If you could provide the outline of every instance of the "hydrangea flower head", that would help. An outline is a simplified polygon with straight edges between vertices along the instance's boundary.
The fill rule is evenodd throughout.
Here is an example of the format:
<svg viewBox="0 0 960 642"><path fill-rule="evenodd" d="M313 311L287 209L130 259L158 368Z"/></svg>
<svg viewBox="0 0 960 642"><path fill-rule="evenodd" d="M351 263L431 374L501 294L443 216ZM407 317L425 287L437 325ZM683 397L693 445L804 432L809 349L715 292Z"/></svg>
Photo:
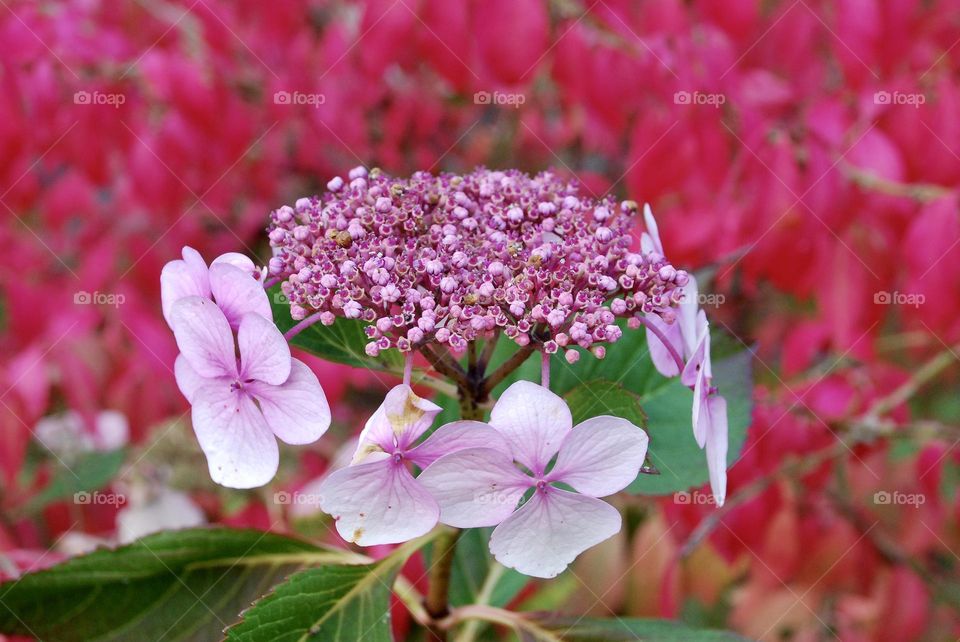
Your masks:
<svg viewBox="0 0 960 642"><path fill-rule="evenodd" d="M688 277L659 254L630 251L636 203L580 197L576 185L548 172L533 177L520 172L479 169L467 175L416 173L406 180L360 169L351 173L352 181L332 181L323 197L305 198L272 212L269 236L274 252L268 271L281 279L295 319L318 313L325 324L340 316L368 321L369 355L391 347L405 352L432 341L460 353L473 340L490 336L499 329L521 346L539 340L549 352L575 345L586 348L616 341L622 333L614 320L674 308Z"/></svg>
<svg viewBox="0 0 960 642"><path fill-rule="evenodd" d="M492 410L490 424L509 444L509 452L484 447L464 449L440 458L425 470L418 479L432 494L440 505L440 521L461 528L497 525L490 539L490 550L499 562L530 576L549 578L561 573L580 553L614 535L622 527L619 511L599 499L623 489L635 480L646 455L648 438L645 432L625 419L609 416L592 417L573 428L570 410L562 399L545 388L527 381L518 381L505 391ZM518 509L516 504L528 493L532 494ZM570 486L575 492L563 489L556 484Z"/></svg>

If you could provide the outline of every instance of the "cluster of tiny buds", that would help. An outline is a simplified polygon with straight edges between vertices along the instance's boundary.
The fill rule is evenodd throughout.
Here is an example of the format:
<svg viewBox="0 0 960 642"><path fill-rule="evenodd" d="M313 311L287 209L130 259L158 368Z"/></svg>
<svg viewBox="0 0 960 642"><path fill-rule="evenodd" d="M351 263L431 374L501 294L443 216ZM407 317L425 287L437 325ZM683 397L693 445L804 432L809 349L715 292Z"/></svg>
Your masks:
<svg viewBox="0 0 960 642"><path fill-rule="evenodd" d="M493 171L481 168L467 175L417 173L406 179L390 177L377 169L353 168L346 179L337 176L327 183L327 192L272 211L269 232L273 255L268 267L291 304L291 315L298 320L314 314L322 324L331 325L338 317L366 321L367 353L374 356L391 347L406 352L432 341L459 355L469 342L501 332L521 347L537 341L548 354L563 349L570 363L579 358L578 345L602 359L606 344L616 342L622 334L616 319L627 319L631 328L639 327L639 317L652 312L671 322L688 276L656 252L638 253L631 250L637 203L580 197L576 185L548 171L532 177L519 171Z"/></svg>

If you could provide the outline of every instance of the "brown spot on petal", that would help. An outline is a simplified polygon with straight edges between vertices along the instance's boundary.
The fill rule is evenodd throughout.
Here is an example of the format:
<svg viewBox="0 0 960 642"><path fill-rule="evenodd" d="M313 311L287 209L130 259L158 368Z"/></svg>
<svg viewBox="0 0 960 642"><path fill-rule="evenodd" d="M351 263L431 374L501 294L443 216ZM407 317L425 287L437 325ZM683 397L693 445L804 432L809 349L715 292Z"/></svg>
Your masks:
<svg viewBox="0 0 960 642"><path fill-rule="evenodd" d="M359 539L363 536L364 532L364 528L357 528L353 533L351 540L355 543L359 541Z"/></svg>

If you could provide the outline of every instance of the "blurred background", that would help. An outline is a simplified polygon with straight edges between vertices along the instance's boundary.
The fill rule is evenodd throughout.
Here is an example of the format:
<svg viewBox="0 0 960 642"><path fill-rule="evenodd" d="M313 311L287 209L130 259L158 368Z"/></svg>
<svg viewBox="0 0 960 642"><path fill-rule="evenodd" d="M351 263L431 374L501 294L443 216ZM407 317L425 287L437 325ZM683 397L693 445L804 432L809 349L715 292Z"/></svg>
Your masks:
<svg viewBox="0 0 960 642"><path fill-rule="evenodd" d="M534 172L549 168L581 181L584 192L652 203L671 262L699 270L713 323L756 351L753 419L722 510L708 504L706 492L622 500L632 527L589 553L563 580L525 587L513 606L684 618L687 622L731 628L761 640L955 640L960 634L960 496L960 211L960 2L953 0L432 0L310 1L0 0L0 568L9 578L97 545L131 539L153 527L209 522L330 536L313 510L276 502L273 492L299 488L320 476L393 382L363 371L311 361L334 407L336 436L304 449L287 449L279 480L263 492L227 492L210 484L171 370L177 347L160 313L159 272L187 244L211 258L227 250L268 258L264 228L269 210L322 190L327 180L360 164L403 176L417 170L466 171L478 165ZM92 496L82 489L105 485L117 494Z"/></svg>

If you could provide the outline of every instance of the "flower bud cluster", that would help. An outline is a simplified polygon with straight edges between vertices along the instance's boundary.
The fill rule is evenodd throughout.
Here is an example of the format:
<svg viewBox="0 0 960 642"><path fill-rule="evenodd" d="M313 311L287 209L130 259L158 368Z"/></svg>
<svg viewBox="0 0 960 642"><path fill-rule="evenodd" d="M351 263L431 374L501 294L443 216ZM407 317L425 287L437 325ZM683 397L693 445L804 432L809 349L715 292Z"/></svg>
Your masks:
<svg viewBox="0 0 960 642"><path fill-rule="evenodd" d="M548 171L532 177L519 171L493 171L481 168L467 175L418 173L404 179L360 167L330 181L323 196L299 199L294 206L283 206L271 213L269 236L274 255L269 264L270 275L280 278L295 320L317 313L321 323L331 324L339 317L367 321L368 355L393 347L405 352L427 342L437 342L460 354L469 342L501 332L521 346L538 341L548 353L567 348L568 359L577 359L576 345L602 357L605 343L614 343L622 333L615 320L653 312L670 319L688 277L656 252L638 253L631 250L637 205L629 201L597 200L580 196L576 185Z"/></svg>

